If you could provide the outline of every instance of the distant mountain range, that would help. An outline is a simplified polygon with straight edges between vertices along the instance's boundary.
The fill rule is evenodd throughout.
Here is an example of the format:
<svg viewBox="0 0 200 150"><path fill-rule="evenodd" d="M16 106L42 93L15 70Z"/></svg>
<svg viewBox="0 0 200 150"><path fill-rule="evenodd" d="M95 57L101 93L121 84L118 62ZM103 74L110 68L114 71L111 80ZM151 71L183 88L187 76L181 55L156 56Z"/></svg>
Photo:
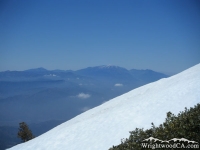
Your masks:
<svg viewBox="0 0 200 150"><path fill-rule="evenodd" d="M137 69L128 70L124 68L116 66L104 66L89 67L75 71L69 70L47 70L43 68L39 68L22 71L8 71L0 72L0 124L6 126L11 125L16 127L20 122L24 121L30 124L39 124L51 120L68 120L85 111L101 104L115 97L123 94L135 88L160 79L168 77L167 75L150 70L135 70ZM41 133L36 133L39 135L48 128L39 125ZM56 124L52 124L52 127Z"/></svg>
<svg viewBox="0 0 200 150"><path fill-rule="evenodd" d="M168 75L150 70L138 70L134 69L128 70L124 68L116 66L111 66L101 65L103 66L90 67L82 69L76 71L68 70L47 70L43 68L29 69L30 70L20 71L8 71L0 72L0 81L10 80L25 79L45 79L45 77L55 77L62 78L62 79L66 77L76 77L81 76L92 77L98 79L106 79L110 78L116 80L116 79L133 80L142 80L140 81L146 80L151 82L154 81L159 80L157 79L168 77Z"/></svg>

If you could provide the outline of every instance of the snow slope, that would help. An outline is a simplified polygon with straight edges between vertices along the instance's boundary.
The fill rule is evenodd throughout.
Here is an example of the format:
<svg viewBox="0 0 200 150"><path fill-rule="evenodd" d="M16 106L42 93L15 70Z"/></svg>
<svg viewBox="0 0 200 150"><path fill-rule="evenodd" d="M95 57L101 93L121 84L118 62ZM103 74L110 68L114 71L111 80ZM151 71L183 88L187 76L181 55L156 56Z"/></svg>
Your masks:
<svg viewBox="0 0 200 150"><path fill-rule="evenodd" d="M191 68L169 78L162 79L156 82L145 85L113 99L97 107L87 111L72 119L58 126L38 137L28 142L10 148L9 150L106 150L115 145L120 144L121 139L124 138L129 137L129 132L135 129L136 127L141 128L149 128L153 122L157 125L163 122L166 117L166 112L170 111L175 114L184 110L185 107L192 107L200 102L200 64L199 64Z"/></svg>

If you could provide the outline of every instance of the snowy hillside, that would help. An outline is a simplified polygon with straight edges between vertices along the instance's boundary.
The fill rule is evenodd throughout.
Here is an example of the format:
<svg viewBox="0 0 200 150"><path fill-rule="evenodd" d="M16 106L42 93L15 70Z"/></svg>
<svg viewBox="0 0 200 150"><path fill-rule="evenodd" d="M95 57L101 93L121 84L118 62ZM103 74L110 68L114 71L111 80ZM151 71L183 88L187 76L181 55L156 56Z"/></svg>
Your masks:
<svg viewBox="0 0 200 150"><path fill-rule="evenodd" d="M44 134L28 142L20 144L8 150L106 150L115 145L120 144L120 140L129 136L129 132L135 129L136 127L141 128L149 128L153 122L157 125L163 122L166 116L166 112L170 111L175 114L181 111L186 107L192 107L200 102L200 64L169 78L162 79L158 81L141 87L113 99L74 118L58 126Z"/></svg>

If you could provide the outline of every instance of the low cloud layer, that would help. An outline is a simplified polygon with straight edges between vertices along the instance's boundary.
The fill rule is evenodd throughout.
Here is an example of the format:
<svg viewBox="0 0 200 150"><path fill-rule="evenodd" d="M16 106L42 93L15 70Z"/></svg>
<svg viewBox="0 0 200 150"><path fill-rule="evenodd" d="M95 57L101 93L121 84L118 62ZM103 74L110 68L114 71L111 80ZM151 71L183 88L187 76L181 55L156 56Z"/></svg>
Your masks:
<svg viewBox="0 0 200 150"><path fill-rule="evenodd" d="M113 86L118 87L124 86L122 85L124 84L117 83Z"/></svg>
<svg viewBox="0 0 200 150"><path fill-rule="evenodd" d="M84 99L90 98L92 96L90 94L80 93L76 96L79 98Z"/></svg>

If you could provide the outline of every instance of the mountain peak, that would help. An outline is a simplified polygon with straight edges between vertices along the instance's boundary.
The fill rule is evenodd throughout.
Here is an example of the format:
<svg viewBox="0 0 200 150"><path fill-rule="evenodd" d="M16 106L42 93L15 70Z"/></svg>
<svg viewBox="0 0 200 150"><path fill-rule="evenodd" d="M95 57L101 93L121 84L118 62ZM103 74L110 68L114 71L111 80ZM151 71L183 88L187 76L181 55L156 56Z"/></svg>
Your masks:
<svg viewBox="0 0 200 150"><path fill-rule="evenodd" d="M101 66L97 66L85 68L86 69L125 69L125 68L114 65L99 65ZM85 69L80 69L83 70Z"/></svg>
<svg viewBox="0 0 200 150"><path fill-rule="evenodd" d="M40 68L36 68L25 70L26 71L30 71L28 72L32 71L30 72L35 71L39 72L44 71L49 71L42 67L38 67Z"/></svg>
<svg viewBox="0 0 200 150"><path fill-rule="evenodd" d="M102 65L97 67L101 68L105 68L107 69L114 68L121 68L121 67L113 65Z"/></svg>

